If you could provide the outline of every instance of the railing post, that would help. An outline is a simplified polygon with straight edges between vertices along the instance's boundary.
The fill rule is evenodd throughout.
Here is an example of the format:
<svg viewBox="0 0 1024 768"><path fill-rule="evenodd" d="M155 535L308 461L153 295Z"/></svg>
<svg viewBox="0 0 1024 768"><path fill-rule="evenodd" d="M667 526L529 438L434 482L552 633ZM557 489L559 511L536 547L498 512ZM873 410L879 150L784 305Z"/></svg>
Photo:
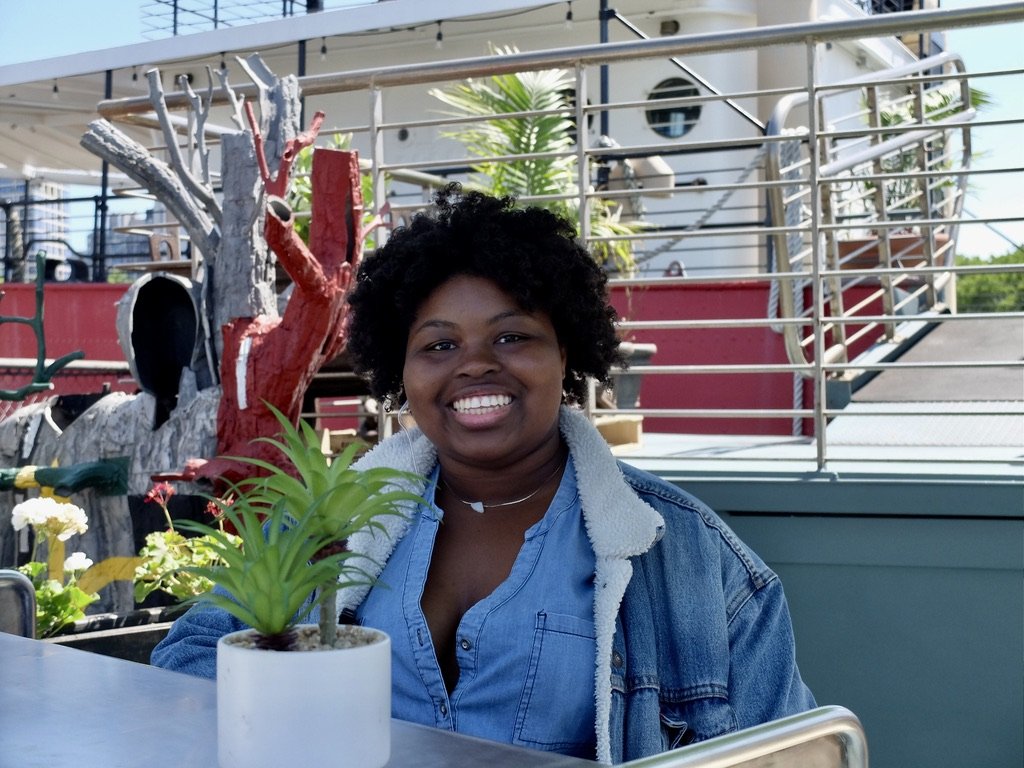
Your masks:
<svg viewBox="0 0 1024 768"><path fill-rule="evenodd" d="M892 252L889 227L884 226L875 230L878 241L878 260L880 268L887 269L893 266ZM873 206L875 210L875 221L885 224L889 221L888 210L888 203L885 192L886 180L879 180L875 184L872 194ZM884 272L881 276L883 313L887 316L893 316L896 302L893 275ZM876 129L882 126L881 112L876 85L866 88L870 127ZM885 173L886 169L883 164L881 155L877 155L872 162L872 172L877 175ZM888 321L883 324L886 339L890 341L895 338L895 322ZM885 141L887 137L879 132L873 132L870 141L874 146Z"/></svg>
<svg viewBox="0 0 1024 768"><path fill-rule="evenodd" d="M369 134L371 157L371 171L373 194L373 214L379 215L387 200L385 175L382 169L384 162L384 140L383 133L380 127L383 122L383 96L381 87L373 87L369 89L370 103L370 113ZM379 247L386 242L390 229L386 226L381 226L376 232L376 241Z"/></svg>
<svg viewBox="0 0 1024 768"><path fill-rule="evenodd" d="M576 122L577 150L577 180L579 200L578 214L580 238L584 245L589 248L588 240L590 233L589 198L587 194L590 184L589 158L586 152L587 148L587 136L585 107L586 101L586 70L578 61L575 67L575 84L576 92L574 118Z"/></svg>
<svg viewBox="0 0 1024 768"><path fill-rule="evenodd" d="M821 276L821 228L822 207L820 179L819 116L817 105L817 43L815 38L808 38L806 42L809 136L811 150L809 154L809 183L812 190L810 232L811 246L812 308L811 312L814 354L813 359L813 403L817 468L823 469L826 462L825 424L824 409L826 403L824 317L824 294Z"/></svg>
<svg viewBox="0 0 1024 768"><path fill-rule="evenodd" d="M933 213L942 216L933 206L932 189L934 181L930 175L919 177L915 183L918 199L918 210L923 220L933 219ZM935 227L930 224L921 224L922 249L925 267L935 267ZM923 137L916 145L917 167L930 174L942 158L935 160L933 151L929 149L929 139ZM925 82L921 81L915 85L914 92L915 97L914 106L916 121L919 125L924 125L927 119L925 100ZM927 308L935 307L938 302L938 294L936 288L936 274L929 273L924 276L925 281ZM940 146L946 142L940 141Z"/></svg>

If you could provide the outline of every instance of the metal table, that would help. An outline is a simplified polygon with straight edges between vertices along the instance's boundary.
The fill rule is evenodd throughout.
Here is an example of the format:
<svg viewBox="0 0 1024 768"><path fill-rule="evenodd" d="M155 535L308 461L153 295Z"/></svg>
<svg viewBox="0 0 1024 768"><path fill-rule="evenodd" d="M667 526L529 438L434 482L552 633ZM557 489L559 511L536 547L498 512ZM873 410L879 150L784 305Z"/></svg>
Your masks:
<svg viewBox="0 0 1024 768"><path fill-rule="evenodd" d="M216 687L213 681L0 632L0 768L172 768L216 768L217 759L216 736ZM594 762L514 747L394 720L392 724L392 756L388 767L488 766L492 768L582 768Z"/></svg>

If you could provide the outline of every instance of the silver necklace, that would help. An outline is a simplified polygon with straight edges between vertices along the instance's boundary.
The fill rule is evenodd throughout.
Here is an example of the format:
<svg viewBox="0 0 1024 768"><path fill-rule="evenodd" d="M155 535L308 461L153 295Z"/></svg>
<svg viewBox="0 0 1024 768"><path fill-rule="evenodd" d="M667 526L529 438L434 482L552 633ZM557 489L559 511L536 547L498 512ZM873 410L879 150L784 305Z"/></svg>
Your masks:
<svg viewBox="0 0 1024 768"><path fill-rule="evenodd" d="M441 481L448 490L458 501L467 506L477 513L482 513L488 508L493 508L511 506L519 504L529 500L541 491L544 487L564 466L565 461L561 461L555 469L534 491L523 497L515 500L505 502L484 504L482 501L470 501L462 499L451 487L442 475Z"/></svg>

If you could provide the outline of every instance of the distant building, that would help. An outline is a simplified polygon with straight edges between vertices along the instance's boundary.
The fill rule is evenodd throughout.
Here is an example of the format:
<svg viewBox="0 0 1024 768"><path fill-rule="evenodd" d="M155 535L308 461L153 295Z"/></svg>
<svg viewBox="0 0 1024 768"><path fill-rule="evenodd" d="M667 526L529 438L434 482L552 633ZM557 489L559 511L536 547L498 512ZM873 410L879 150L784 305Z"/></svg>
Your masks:
<svg viewBox="0 0 1024 768"><path fill-rule="evenodd" d="M15 275L25 275L19 279L35 279L35 254L45 250L48 261L67 261L72 254L67 244L68 232L68 213L64 185L47 181L8 179L0 179L0 203L3 207L0 216L0 251L3 255L5 280L18 279ZM20 226L21 252L16 252L15 244L18 240L15 226Z"/></svg>
<svg viewBox="0 0 1024 768"><path fill-rule="evenodd" d="M113 212L109 215L103 251L106 255L105 268L108 275L111 271L152 259L154 249L164 258L171 256L180 259L180 249L168 254L168 238L160 235L173 230L161 228L160 224L168 220L169 216L164 205L155 201L150 208L141 211ZM90 252L95 253L99 250L95 243L95 234L89 234L88 245Z"/></svg>

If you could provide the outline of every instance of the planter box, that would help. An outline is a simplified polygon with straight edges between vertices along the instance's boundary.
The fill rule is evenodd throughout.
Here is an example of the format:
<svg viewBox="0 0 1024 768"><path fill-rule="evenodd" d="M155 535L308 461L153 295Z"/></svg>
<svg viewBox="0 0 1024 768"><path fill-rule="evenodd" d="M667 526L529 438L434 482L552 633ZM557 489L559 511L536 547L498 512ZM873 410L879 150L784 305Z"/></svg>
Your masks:
<svg viewBox="0 0 1024 768"><path fill-rule="evenodd" d="M185 606L178 605L165 608L142 609L122 614L100 614L81 620L59 634L44 641L117 658L148 664L152 650L168 632L175 618L187 610Z"/></svg>

